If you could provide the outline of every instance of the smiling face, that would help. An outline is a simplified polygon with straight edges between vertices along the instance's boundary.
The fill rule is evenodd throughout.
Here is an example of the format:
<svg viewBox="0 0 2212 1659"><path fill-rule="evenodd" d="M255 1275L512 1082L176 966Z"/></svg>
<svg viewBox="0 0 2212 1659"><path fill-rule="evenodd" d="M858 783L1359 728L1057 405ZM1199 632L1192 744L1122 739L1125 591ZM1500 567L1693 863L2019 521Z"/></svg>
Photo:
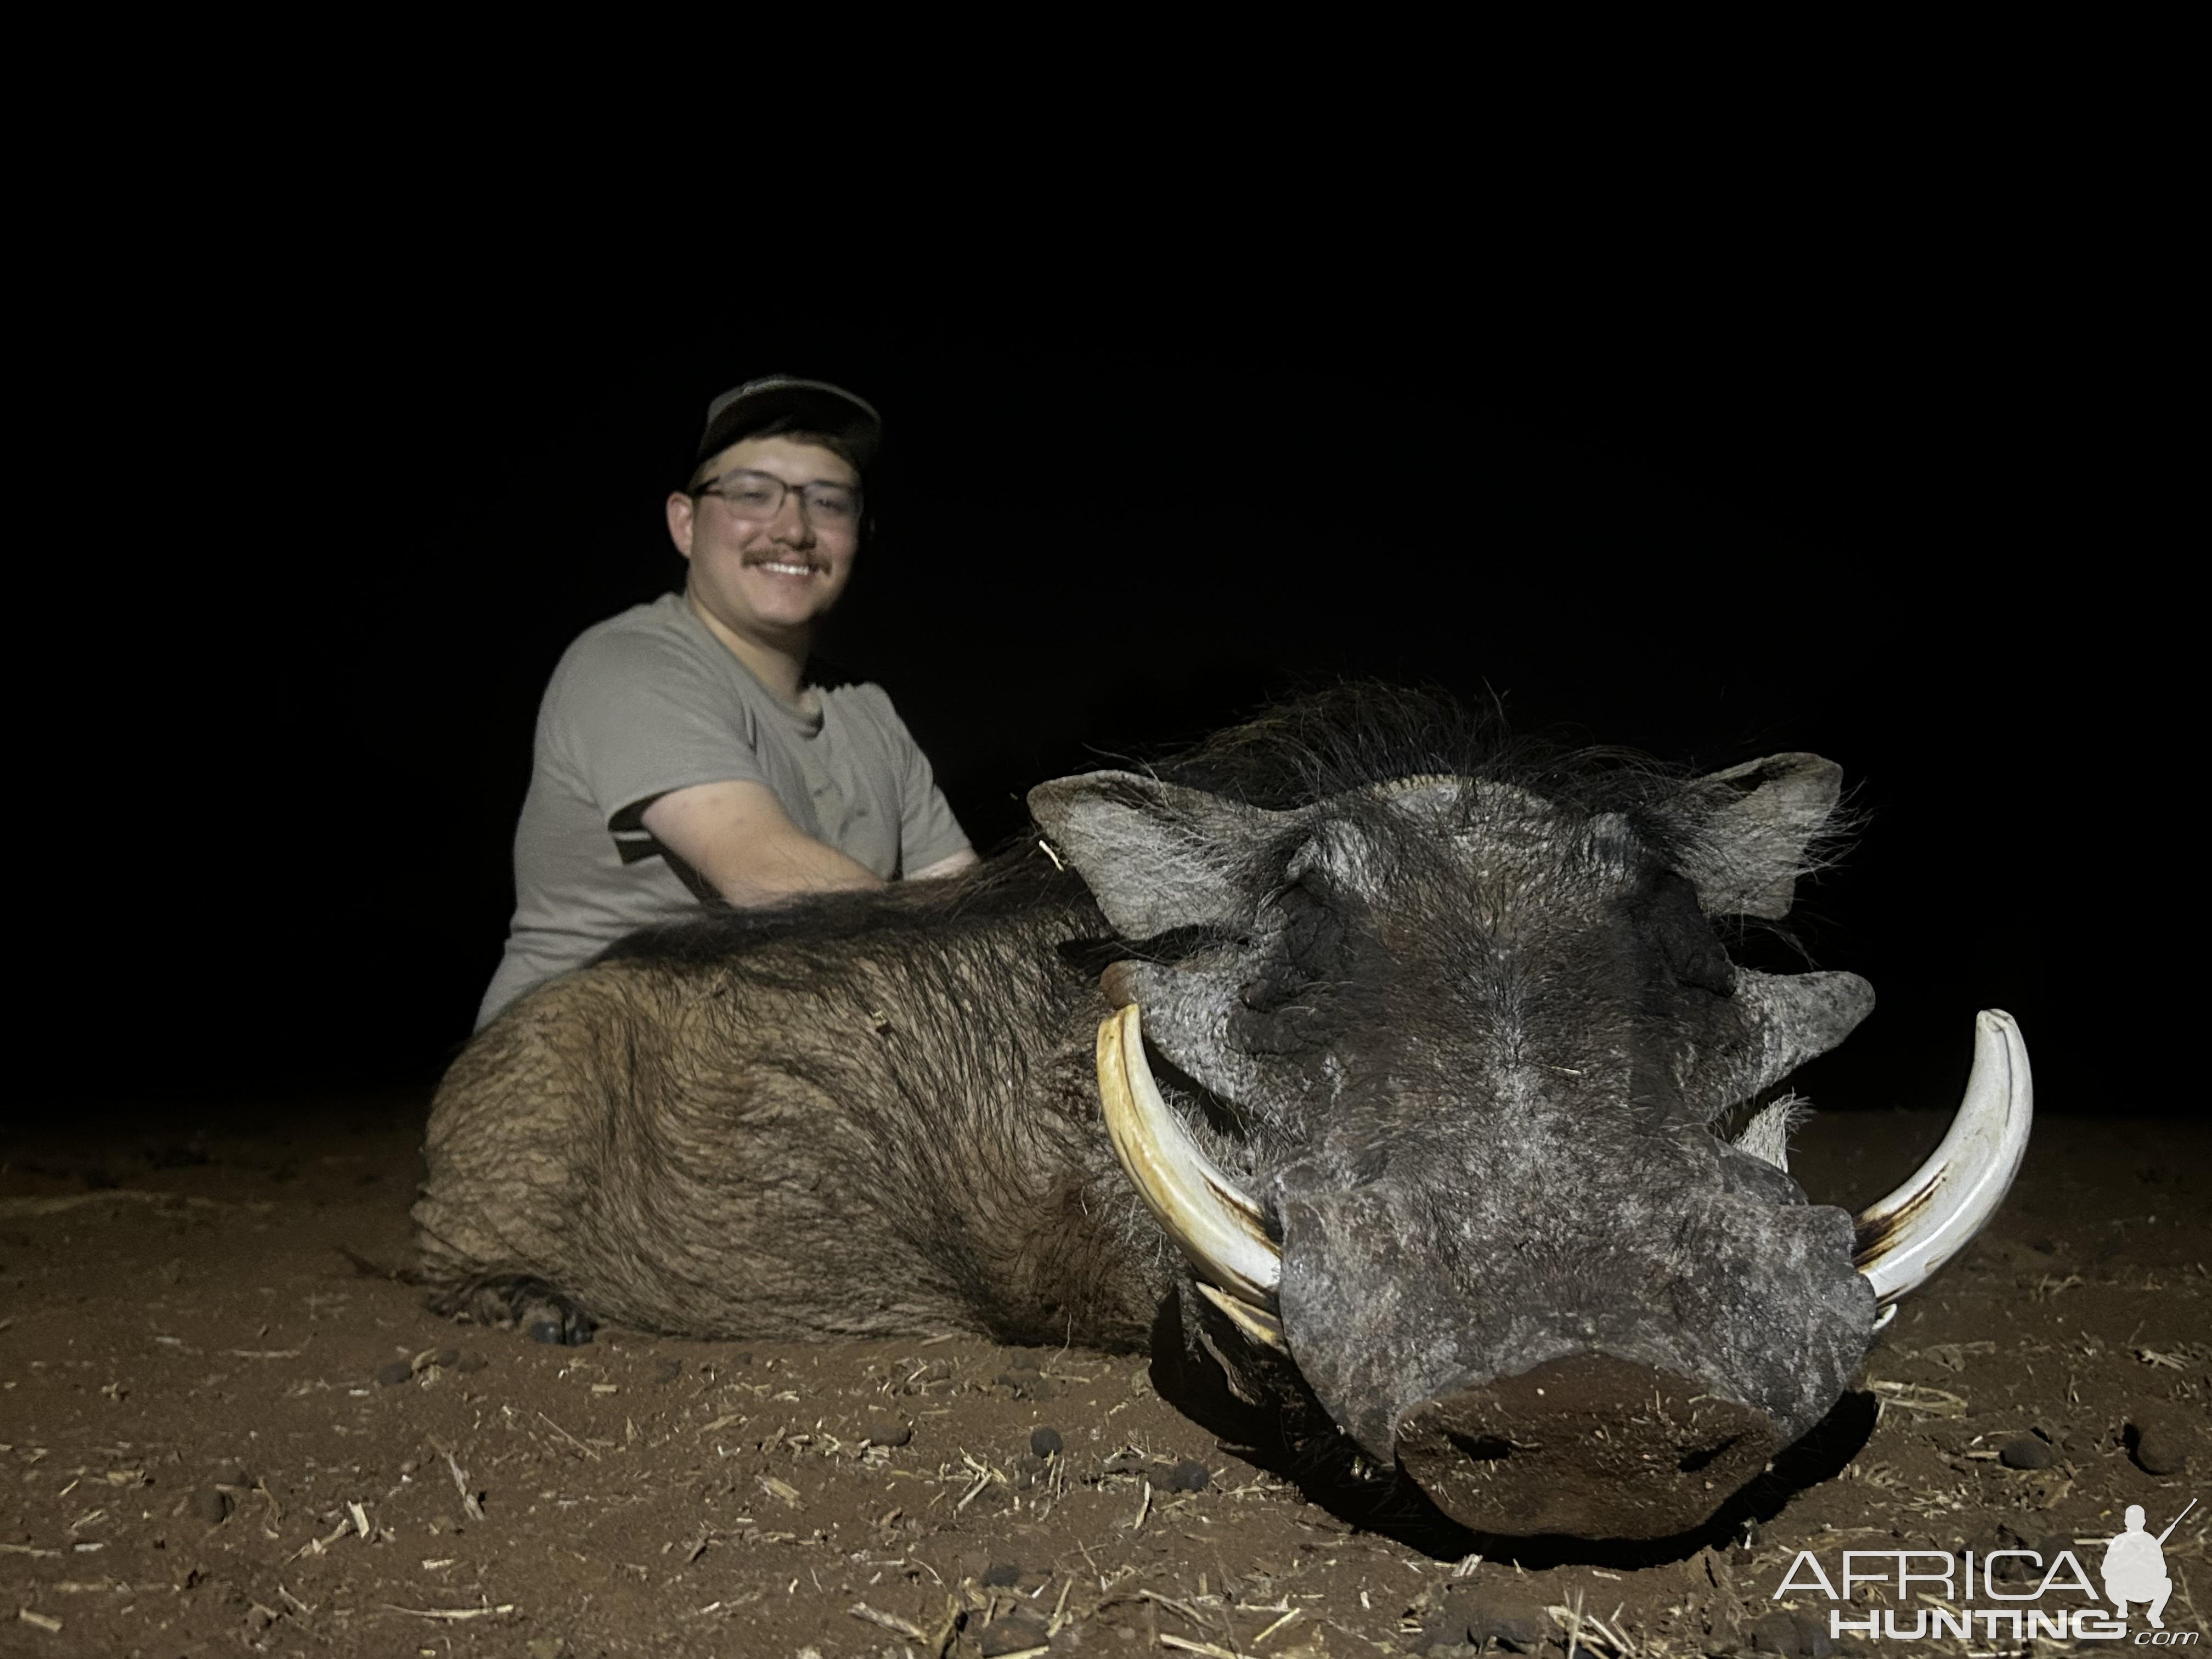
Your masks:
<svg viewBox="0 0 2212 1659"><path fill-rule="evenodd" d="M786 436L743 439L701 465L695 480L702 483L741 470L777 480L786 486L781 504L765 516L717 495L672 494L667 501L671 538L690 565L687 592L695 608L720 631L757 646L803 654L814 623L832 607L849 580L860 538L855 520L836 520L807 507L800 490L811 483L858 488L860 477L851 465L828 449Z"/></svg>

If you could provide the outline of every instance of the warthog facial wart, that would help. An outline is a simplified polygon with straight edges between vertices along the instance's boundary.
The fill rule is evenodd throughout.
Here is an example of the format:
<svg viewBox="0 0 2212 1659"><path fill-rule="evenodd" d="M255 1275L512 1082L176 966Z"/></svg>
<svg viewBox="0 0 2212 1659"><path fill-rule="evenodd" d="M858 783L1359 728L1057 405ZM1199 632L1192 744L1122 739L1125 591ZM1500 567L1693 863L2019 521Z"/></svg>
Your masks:
<svg viewBox="0 0 2212 1659"><path fill-rule="evenodd" d="M453 1066L434 1108L416 1224L424 1275L448 1313L583 1341L598 1322L694 1337L893 1336L970 1328L1010 1342L1139 1347L1155 1337L1291 1434L1330 1441L1485 1533L1659 1539L1696 1528L1837 1404L1889 1309L1964 1247L1999 1205L2024 1152L2033 1105L2027 1051L2009 1016L1980 1015L1972 1079L1949 1137L1911 1181L1856 1215L1810 1203L1788 1172L1788 1136L1808 1109L1783 1085L1871 1012L1872 988L1849 972L1761 973L1733 960L1726 940L1782 916L1837 841L1840 770L1818 756L1785 753L1697 777L1613 755L1534 751L1439 698L1356 685L1273 710L1146 773L1103 771L1038 786L1030 836L969 877L702 918L630 939L517 1002Z"/></svg>

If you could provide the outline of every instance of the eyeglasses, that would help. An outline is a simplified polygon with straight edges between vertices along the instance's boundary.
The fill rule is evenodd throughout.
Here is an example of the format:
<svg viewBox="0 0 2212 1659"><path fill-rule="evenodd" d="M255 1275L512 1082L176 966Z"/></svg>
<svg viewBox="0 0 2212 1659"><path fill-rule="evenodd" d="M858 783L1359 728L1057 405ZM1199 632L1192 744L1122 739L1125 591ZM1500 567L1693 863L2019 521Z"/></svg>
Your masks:
<svg viewBox="0 0 2212 1659"><path fill-rule="evenodd" d="M711 495L723 500L733 515L750 520L771 520L781 511L788 495L797 494L807 519L826 528L849 528L858 524L861 511L862 494L857 488L823 481L793 485L769 474L745 469L732 469L712 478L688 493L695 496Z"/></svg>

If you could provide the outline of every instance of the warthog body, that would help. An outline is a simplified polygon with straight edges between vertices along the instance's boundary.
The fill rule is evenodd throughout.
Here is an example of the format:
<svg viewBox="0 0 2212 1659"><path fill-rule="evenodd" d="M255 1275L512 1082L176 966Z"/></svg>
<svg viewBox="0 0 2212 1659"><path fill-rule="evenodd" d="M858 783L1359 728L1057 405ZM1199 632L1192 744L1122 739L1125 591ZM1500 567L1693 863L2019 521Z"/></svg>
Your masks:
<svg viewBox="0 0 2212 1659"><path fill-rule="evenodd" d="M720 915L626 944L524 999L477 1039L447 1078L432 1116L418 1229L425 1272L452 1311L577 1340L595 1320L697 1337L908 1334L969 1328L1011 1342L1140 1346L1173 1291L1190 1352L1214 1354L1245 1399L1331 1419L1381 1468L1401 1468L1454 1516L1492 1531L1653 1537L1693 1527L1836 1402L1867 1349L1877 1310L1844 1211L1811 1206L1781 1165L1786 1104L1733 1144L1716 1132L1864 1017L1872 993L1850 974L1760 975L1732 964L1716 920L1780 917L1831 824L1838 775L1817 757L1789 755L1697 780L1606 757L1518 760L1447 705L1371 687L1291 705L1147 775L1109 772L1042 785L1030 797L1041 840L963 880L824 898L776 913ZM1160 1093L1192 1140L1251 1200L1280 1279L1235 1303L1153 1218L1101 1125L1097 1029L1127 1004L1139 1008Z"/></svg>

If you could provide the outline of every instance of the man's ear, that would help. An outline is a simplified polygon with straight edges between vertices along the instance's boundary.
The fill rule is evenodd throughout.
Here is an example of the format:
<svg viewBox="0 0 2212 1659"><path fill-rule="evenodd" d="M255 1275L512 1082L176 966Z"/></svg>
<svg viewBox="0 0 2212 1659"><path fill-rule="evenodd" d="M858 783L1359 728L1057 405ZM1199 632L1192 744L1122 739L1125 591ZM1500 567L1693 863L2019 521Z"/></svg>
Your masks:
<svg viewBox="0 0 2212 1659"><path fill-rule="evenodd" d="M691 558L696 501L690 495L681 490L670 493L665 503L666 521L671 538L680 555L688 561Z"/></svg>
<svg viewBox="0 0 2212 1659"><path fill-rule="evenodd" d="M1829 832L1841 797L1842 769L1820 756L1799 752L1768 757L1710 775L1690 786L1694 795L1705 798L1708 811L1699 843L1685 861L1684 873L1694 883L1701 907L1708 915L1741 915L1771 920L1786 915L1793 902L1795 879L1821 864L1817 844L1824 832Z"/></svg>
<svg viewBox="0 0 2212 1659"><path fill-rule="evenodd" d="M1248 874L1290 816L1243 805L1213 795L1127 772L1104 771L1041 783L1029 793L1028 803L1036 824L1088 885L1109 921L1125 938L1143 939L1178 927L1208 925L1245 926L1253 908Z"/></svg>

